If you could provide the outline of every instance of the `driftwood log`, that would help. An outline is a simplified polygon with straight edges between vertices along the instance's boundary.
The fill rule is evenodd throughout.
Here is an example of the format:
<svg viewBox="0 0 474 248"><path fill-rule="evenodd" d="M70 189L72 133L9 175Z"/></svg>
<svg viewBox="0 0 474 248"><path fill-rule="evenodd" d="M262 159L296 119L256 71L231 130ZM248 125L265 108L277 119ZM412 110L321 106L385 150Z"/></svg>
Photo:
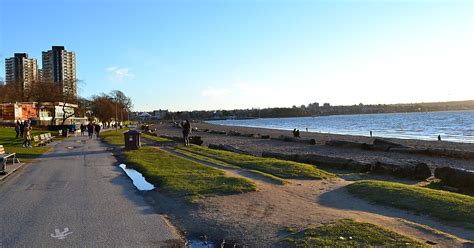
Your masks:
<svg viewBox="0 0 474 248"><path fill-rule="evenodd" d="M435 177L440 179L446 185L470 191L474 191L474 171L457 168L449 167L441 167L435 169Z"/></svg>
<svg viewBox="0 0 474 248"><path fill-rule="evenodd" d="M362 172L366 172L370 170L371 164L369 163L361 162L350 159L343 158L337 157L325 156L313 154L286 154L271 152L263 152L261 157L268 157L280 159L284 160L288 160L297 162L311 164L315 165L332 166L340 168L344 168L351 169Z"/></svg>
<svg viewBox="0 0 474 248"><path fill-rule="evenodd" d="M414 161L410 161L401 163L390 161L392 162L382 161L377 161L372 164L371 171L377 173L393 175L398 177L419 179L423 180L428 178L432 176L432 173L428 165L425 163Z"/></svg>
<svg viewBox="0 0 474 248"><path fill-rule="evenodd" d="M426 179L432 176L431 171L427 164L414 161L410 161L403 163L380 161L376 161L371 163L363 161L359 161L351 159L311 154L286 154L271 152L263 152L261 157L270 157L279 159L311 164L335 167L354 170L361 172L371 172L383 174L387 174L399 177L405 177L419 179Z"/></svg>

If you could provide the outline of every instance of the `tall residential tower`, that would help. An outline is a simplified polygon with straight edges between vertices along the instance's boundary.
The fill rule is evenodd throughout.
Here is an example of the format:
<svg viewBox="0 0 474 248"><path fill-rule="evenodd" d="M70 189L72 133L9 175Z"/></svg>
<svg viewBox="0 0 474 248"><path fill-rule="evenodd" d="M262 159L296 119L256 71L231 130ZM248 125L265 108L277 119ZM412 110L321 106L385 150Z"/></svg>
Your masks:
<svg viewBox="0 0 474 248"><path fill-rule="evenodd" d="M37 63L37 59L29 59L27 53L15 53L13 57L5 59L5 71L6 69L5 82L8 84L15 84L17 89L22 95L22 97L26 97L31 86L33 82L38 79L37 71L38 71Z"/></svg>
<svg viewBox="0 0 474 248"><path fill-rule="evenodd" d="M42 81L54 82L58 84L62 87L64 96L69 99L77 99L77 90L76 67L76 60L74 52L69 52L65 50L64 46L53 46L51 50L42 52Z"/></svg>

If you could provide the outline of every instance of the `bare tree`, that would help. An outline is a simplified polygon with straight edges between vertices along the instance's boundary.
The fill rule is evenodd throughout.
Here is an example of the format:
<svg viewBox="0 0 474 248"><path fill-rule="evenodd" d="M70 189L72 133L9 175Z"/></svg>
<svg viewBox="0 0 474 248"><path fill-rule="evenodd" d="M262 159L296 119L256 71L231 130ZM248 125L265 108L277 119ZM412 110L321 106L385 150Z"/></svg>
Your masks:
<svg viewBox="0 0 474 248"><path fill-rule="evenodd" d="M126 96L122 91L118 90L114 90L109 94L111 98L113 98L117 108L120 113L120 120L124 120L123 119L124 112L128 117L128 114L131 110L133 106L131 98Z"/></svg>
<svg viewBox="0 0 474 248"><path fill-rule="evenodd" d="M115 114L115 103L113 99L109 96L105 94L100 94L102 95L94 96L92 97L91 106L91 110L93 111L93 115L98 118L101 122L108 122L112 120L114 118Z"/></svg>

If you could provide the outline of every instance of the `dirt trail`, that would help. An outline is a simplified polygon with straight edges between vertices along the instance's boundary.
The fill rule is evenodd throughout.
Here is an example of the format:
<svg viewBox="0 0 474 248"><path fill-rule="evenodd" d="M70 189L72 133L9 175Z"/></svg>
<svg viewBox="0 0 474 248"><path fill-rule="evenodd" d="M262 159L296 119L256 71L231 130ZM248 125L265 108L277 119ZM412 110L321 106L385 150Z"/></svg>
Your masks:
<svg viewBox="0 0 474 248"><path fill-rule="evenodd" d="M232 169L183 155L174 151L172 147L162 147L160 148L178 156L212 166L225 171L228 176L248 178L256 183L258 191L236 195L207 197L198 201L198 207L182 205L179 209L174 208L172 215L177 217L181 226L185 229L229 239L238 240L251 247L265 247L274 246L289 233L284 230L288 227L300 229L345 218L372 223L389 229L424 242L429 241L435 243L440 247L461 247L470 240L474 240L474 232L460 228L445 225L426 216L421 216L405 211L370 204L349 194L344 187L353 182L338 178L323 180L287 180L291 183L287 185L277 185L262 176L243 169ZM432 228L445 232L434 231Z"/></svg>

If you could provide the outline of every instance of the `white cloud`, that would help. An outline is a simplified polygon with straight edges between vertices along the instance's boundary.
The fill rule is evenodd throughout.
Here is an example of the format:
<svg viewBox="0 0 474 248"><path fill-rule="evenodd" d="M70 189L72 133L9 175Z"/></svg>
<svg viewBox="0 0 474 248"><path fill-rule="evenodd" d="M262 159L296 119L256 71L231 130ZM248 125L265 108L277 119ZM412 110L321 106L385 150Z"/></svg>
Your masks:
<svg viewBox="0 0 474 248"><path fill-rule="evenodd" d="M109 74L109 79L113 81L122 82L127 78L133 77L133 74L130 73L131 69L129 68L122 68L114 66L106 68L106 70Z"/></svg>
<svg viewBox="0 0 474 248"><path fill-rule="evenodd" d="M217 89L212 87L208 87L202 91L201 94L202 96L209 97L220 97L228 95L230 92L230 90L228 89L223 88L221 89Z"/></svg>

